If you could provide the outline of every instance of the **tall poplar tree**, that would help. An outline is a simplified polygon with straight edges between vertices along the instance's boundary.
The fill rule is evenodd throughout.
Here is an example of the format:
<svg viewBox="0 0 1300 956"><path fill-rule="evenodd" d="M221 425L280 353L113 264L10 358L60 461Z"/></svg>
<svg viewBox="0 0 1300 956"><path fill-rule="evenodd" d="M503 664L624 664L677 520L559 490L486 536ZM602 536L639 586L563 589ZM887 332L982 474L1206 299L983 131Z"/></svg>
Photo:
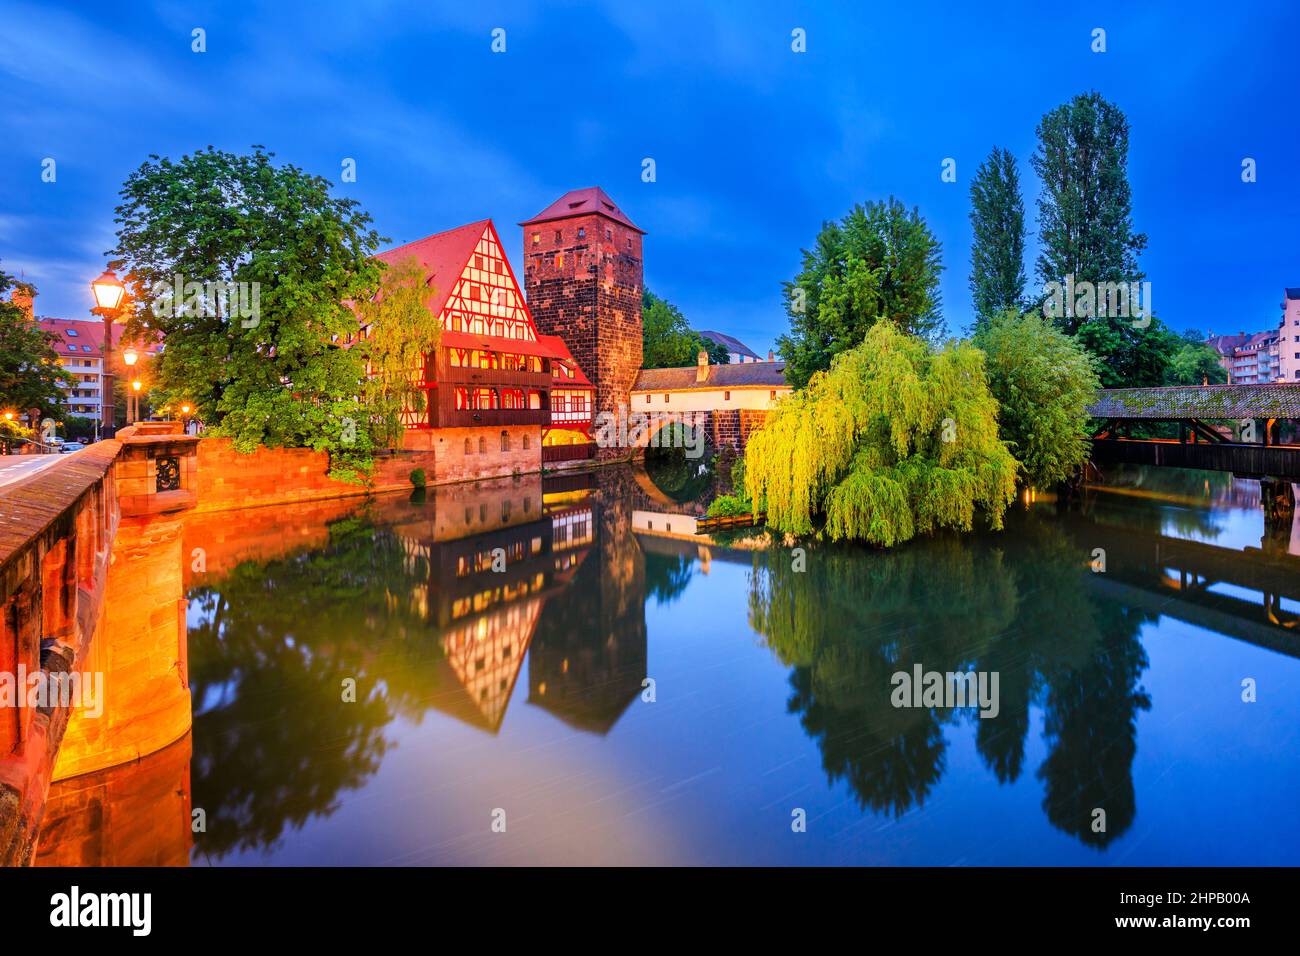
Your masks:
<svg viewBox="0 0 1300 956"><path fill-rule="evenodd" d="M1127 174L1129 124L1122 110L1095 91L1081 95L1045 114L1037 129L1038 146L1031 163L1043 186L1038 203L1041 251L1037 261L1037 275L1045 289L1048 282L1065 283L1072 277L1074 283L1135 283L1143 278L1137 258L1146 245L1146 236L1133 229L1131 190ZM1055 317L1058 327L1080 340L1101 362L1102 382L1106 387L1160 384L1168 362L1169 330L1148 312L1141 320L1131 316L1069 314Z"/></svg>
<svg viewBox="0 0 1300 956"><path fill-rule="evenodd" d="M991 317L1007 310L1018 310L1023 302L1026 279L1024 265L1025 232L1024 209L1020 192L1018 168L1014 156L1006 149L996 147L978 169L970 187L971 205L970 218L973 231L970 283L976 317L976 329L984 328Z"/></svg>

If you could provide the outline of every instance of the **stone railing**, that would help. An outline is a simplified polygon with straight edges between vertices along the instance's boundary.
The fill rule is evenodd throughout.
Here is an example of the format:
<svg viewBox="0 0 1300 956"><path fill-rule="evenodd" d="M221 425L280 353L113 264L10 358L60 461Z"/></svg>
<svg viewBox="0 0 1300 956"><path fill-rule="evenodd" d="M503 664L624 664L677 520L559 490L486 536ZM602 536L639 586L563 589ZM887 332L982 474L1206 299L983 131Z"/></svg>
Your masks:
<svg viewBox="0 0 1300 956"><path fill-rule="evenodd" d="M27 706L27 676L69 672L81 657L102 615L107 566L120 514L112 467L122 446L116 441L104 441L57 465L0 491L0 825L0 865L29 861L43 800L71 710L67 706Z"/></svg>

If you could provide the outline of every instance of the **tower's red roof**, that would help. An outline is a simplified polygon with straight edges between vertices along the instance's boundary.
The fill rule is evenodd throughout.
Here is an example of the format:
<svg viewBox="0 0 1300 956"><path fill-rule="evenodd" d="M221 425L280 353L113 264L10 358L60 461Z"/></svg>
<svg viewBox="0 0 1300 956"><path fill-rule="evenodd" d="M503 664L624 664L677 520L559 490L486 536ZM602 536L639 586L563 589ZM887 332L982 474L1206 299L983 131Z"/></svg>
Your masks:
<svg viewBox="0 0 1300 956"><path fill-rule="evenodd" d="M482 220L426 237L381 253L374 256L391 266L413 255L425 269L427 282L434 286L435 294L430 306L434 315L441 315L446 302L479 240L492 221Z"/></svg>
<svg viewBox="0 0 1300 956"><path fill-rule="evenodd" d="M600 187L589 187L568 192L537 215L518 225L526 226L575 217L598 214L624 225L643 235L645 231L634 225Z"/></svg>

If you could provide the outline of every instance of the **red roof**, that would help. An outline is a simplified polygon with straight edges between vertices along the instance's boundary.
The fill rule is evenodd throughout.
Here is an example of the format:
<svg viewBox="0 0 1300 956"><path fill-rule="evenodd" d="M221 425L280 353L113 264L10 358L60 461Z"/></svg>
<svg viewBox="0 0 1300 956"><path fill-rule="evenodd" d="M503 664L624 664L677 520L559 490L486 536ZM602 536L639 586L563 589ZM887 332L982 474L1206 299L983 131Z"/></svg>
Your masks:
<svg viewBox="0 0 1300 956"><path fill-rule="evenodd" d="M598 214L624 225L643 235L643 230L633 224L600 187L589 187L568 192L534 217L518 225L526 226L575 217Z"/></svg>
<svg viewBox="0 0 1300 956"><path fill-rule="evenodd" d="M595 388L571 354L566 344L561 336L543 335L539 334L539 340L552 350L553 356L573 369L575 373L574 378L558 380L566 387L580 387Z"/></svg>
<svg viewBox="0 0 1300 956"><path fill-rule="evenodd" d="M104 334L103 319L89 320L78 320L49 317L42 317L37 320L41 328L58 336L59 341L54 347L56 352L62 356L86 356L101 357ZM123 324L113 323L113 348L119 351L122 347L125 328ZM146 345L132 342L138 350L150 355L157 354L162 348L161 339L155 338L154 344Z"/></svg>
<svg viewBox="0 0 1300 956"><path fill-rule="evenodd" d="M424 238L378 254L374 257L392 265L411 256L415 257L425 269L428 283L434 287L435 295L430 304L431 310L435 315L441 315L448 297L491 220L482 220Z"/></svg>

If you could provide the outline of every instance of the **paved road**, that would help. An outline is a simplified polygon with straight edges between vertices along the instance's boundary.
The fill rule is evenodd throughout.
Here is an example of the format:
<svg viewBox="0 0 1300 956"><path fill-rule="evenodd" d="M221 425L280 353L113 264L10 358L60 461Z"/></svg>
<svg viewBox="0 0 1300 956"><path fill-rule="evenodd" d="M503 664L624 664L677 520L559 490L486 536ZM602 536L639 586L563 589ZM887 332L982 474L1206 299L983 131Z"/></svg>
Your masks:
<svg viewBox="0 0 1300 956"><path fill-rule="evenodd" d="M0 492L8 485L53 466L77 453L66 454L28 455L14 455L0 456Z"/></svg>

